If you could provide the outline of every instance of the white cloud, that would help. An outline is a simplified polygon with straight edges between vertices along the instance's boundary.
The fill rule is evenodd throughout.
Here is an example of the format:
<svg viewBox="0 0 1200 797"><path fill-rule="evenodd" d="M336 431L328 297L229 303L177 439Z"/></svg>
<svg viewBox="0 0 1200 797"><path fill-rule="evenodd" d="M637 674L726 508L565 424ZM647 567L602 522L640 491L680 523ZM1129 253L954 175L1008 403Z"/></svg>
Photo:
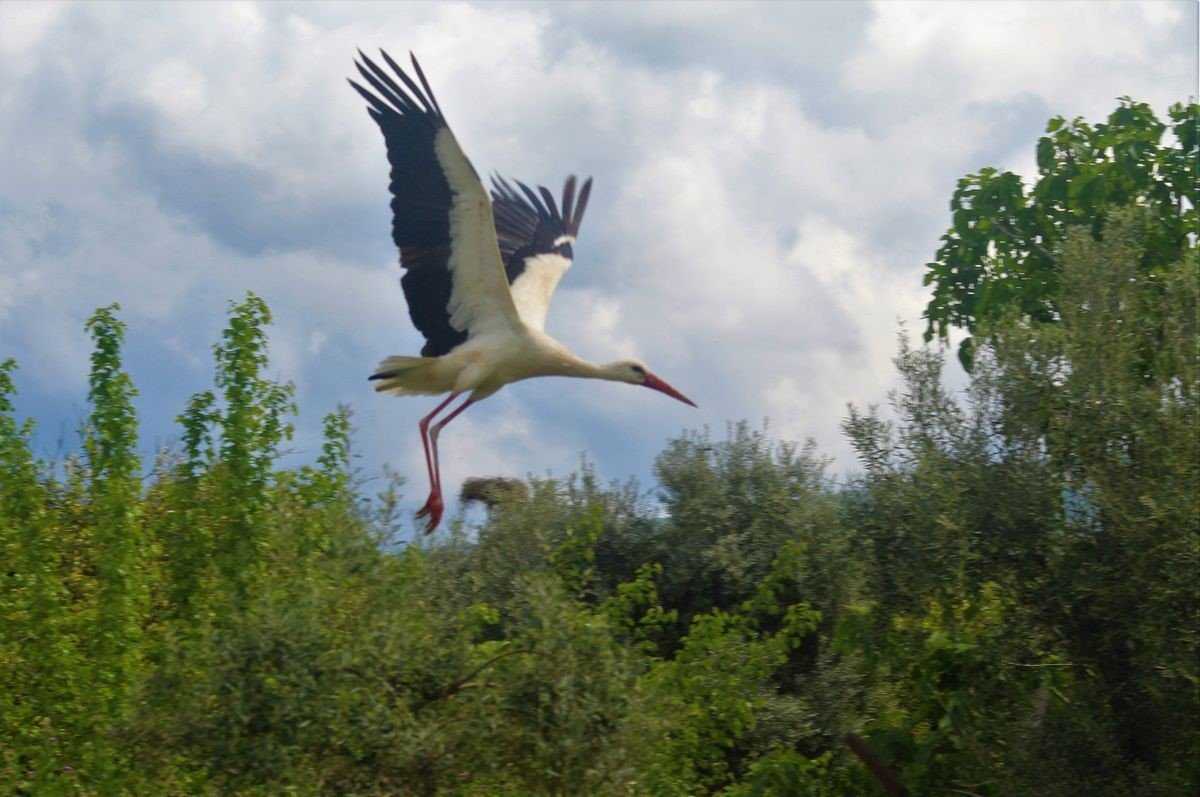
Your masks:
<svg viewBox="0 0 1200 797"><path fill-rule="evenodd" d="M408 474L415 506L427 487L415 423L434 403L376 397L364 377L387 354L414 353L422 343L408 321L389 233L386 159L378 132L345 82L356 48L417 52L442 106L476 166L557 187L568 172L597 176L574 267L560 286L547 330L591 359L637 356L701 405L700 411L621 385L545 380L516 385L455 421L441 440L448 495L465 476L565 472L589 449L603 477L646 476L664 438L684 427L772 416L774 434L813 438L844 467L853 464L837 427L846 403L879 403L891 383L897 319L919 334L923 269L948 221L946 207L956 177L985 165L1028 165L1036 134L1049 114L1106 114L1122 92L1157 103L1176 100L1196 55L1174 45L1185 5L966 4L770 5L749 14L721 4L635 7L472 4L3 4L0 10L0 354L16 353L35 396L83 395L88 344L81 325L94 308L118 300L145 360L128 364L148 403L175 401L182 385L206 386L226 303L253 289L273 307L272 372L296 383L307 427L339 401L353 403L368 470L390 461ZM300 447L316 450L311 429Z"/></svg>
<svg viewBox="0 0 1200 797"><path fill-rule="evenodd" d="M307 349L308 354L313 355L319 355L324 346L328 341L328 337L323 331L315 330L309 335L309 343Z"/></svg>
<svg viewBox="0 0 1200 797"><path fill-rule="evenodd" d="M955 107L1012 100L1025 94L1038 97L1063 116L1106 114L1116 96L1127 94L1162 107L1193 92L1195 52L1176 46L1184 7L1195 15L1194 4L1159 2L1132 3L1120 2L988 2L937 2L918 3L876 2L865 46L846 66L847 84L851 89L887 98L888 104L907 103L923 108L944 105Z"/></svg>
<svg viewBox="0 0 1200 797"><path fill-rule="evenodd" d="M65 8L66 3L47 1L43 2L6 2L0 9L0 56L14 65L19 64L19 59L40 45ZM6 72L10 79L21 73Z"/></svg>
<svg viewBox="0 0 1200 797"><path fill-rule="evenodd" d="M640 356L637 342L629 333L629 325L621 302L614 293L603 293L596 289L560 289L556 293L548 326L556 336L564 340L578 341L577 354L605 361Z"/></svg>

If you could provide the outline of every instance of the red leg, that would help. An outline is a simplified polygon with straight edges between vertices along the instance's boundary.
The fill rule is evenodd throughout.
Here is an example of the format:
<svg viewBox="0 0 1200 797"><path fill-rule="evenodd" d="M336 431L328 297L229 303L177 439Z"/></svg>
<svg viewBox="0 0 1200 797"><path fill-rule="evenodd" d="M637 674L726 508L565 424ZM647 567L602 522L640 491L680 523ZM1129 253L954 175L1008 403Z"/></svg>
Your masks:
<svg viewBox="0 0 1200 797"><path fill-rule="evenodd" d="M440 466L437 442L438 437L441 431L446 425L460 414L469 406L474 403L473 399L468 398L466 401L446 417L435 424L429 434L432 451L434 469L438 472L439 476L438 488L440 494Z"/></svg>
<svg viewBox="0 0 1200 797"><path fill-rule="evenodd" d="M431 455L431 448L428 436L429 424L435 416L461 394L453 393L418 423L426 461L428 477L430 482L431 492L424 506L417 514L418 519L430 515L431 521L425 533L430 533L440 520L443 508L440 484L440 475L436 463L436 454Z"/></svg>
<svg viewBox="0 0 1200 797"><path fill-rule="evenodd" d="M431 493L426 503L415 517L420 518L429 517L425 533L430 534L440 522L444 509L444 504L440 482L440 466L437 439L441 429L473 403L473 399L469 398L445 418L439 421L430 430L429 425L430 421L461 393L453 393L432 412L421 420L420 427L431 484Z"/></svg>
<svg viewBox="0 0 1200 797"><path fill-rule="evenodd" d="M431 471L437 474L436 486L425 506L416 517L429 517L429 522L426 528L426 534L431 533L439 523L444 509L440 483L440 466L437 439L441 429L473 403L473 399L469 398L445 418L437 422L428 432L429 442L426 454L432 453Z"/></svg>

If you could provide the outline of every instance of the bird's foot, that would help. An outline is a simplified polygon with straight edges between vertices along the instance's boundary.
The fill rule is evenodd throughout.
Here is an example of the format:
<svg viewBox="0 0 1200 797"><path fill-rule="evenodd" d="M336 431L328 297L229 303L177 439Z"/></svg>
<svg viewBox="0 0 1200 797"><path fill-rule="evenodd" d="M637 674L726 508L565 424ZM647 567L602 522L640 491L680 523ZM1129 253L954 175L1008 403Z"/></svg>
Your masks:
<svg viewBox="0 0 1200 797"><path fill-rule="evenodd" d="M425 530L425 534L429 534L433 532L439 524L443 514L444 506L440 490L436 490L431 492L423 508L417 512L416 517L419 519L428 517L428 523Z"/></svg>

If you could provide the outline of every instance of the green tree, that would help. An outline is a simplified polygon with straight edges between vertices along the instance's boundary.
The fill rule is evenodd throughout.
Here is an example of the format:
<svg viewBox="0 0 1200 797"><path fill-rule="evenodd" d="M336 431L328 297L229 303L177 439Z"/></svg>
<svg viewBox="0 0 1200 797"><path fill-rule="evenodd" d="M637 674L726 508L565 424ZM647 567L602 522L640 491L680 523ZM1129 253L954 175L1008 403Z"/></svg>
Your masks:
<svg viewBox="0 0 1200 797"><path fill-rule="evenodd" d="M536 480L498 496L477 534L455 522L447 537L396 547L398 479L370 500L353 471L351 415L343 406L324 417L324 442L313 464L288 467L276 457L292 411L290 388L265 378L267 306L254 296L231 306L229 325L215 349L217 386L194 397L181 416L182 447L142 477L132 385L120 362L124 329L110 306L87 323L95 343L82 452L52 467L30 451L31 423L18 421L12 361L0 364L0 793L25 794L680 795L804 797L879 793L880 785L840 740L857 733L914 794L1194 795L1200 776L1193 752L1200 743L1200 559L1200 444L1195 433L1200 403L1197 249L1146 273L1146 250L1161 245L1162 224L1150 206L1110 210L1101 227L1069 230L1056 245L1056 316L1040 321L1014 304L979 325L974 373L964 397L943 387L944 353L901 345L892 420L852 408L844 428L863 460L863 473L835 487L813 448L777 443L739 423L720 441L704 431L670 441L656 462L658 504L635 484L602 484L588 466L561 480Z"/></svg>
<svg viewBox="0 0 1200 797"><path fill-rule="evenodd" d="M117 305L98 310L86 324L95 344L89 381L89 400L93 409L83 437L89 471L90 498L95 516L92 520L98 582L97 611L92 658L95 666L97 695L109 708L96 720L118 721L126 713L129 694L135 685L142 651L141 636L147 617L152 576L146 570L155 557L140 518L141 462L137 452L137 417L131 400L137 395L128 374L121 369L120 349L126 326L116 318Z"/></svg>
<svg viewBox="0 0 1200 797"><path fill-rule="evenodd" d="M685 434L668 442L667 448L656 459L655 470L667 516L656 530L654 550L649 555L663 562L665 574L662 588L665 604L679 611L684 624L694 615L715 608L732 610L751 597L768 574L778 553L790 542L804 541L813 557L832 556L837 543L837 507L824 472L827 462L818 455L813 443L804 446L772 440L765 429L752 431L746 423L730 424L725 440L713 440L709 432ZM825 606L835 600L836 582L815 570L806 572L805 597Z"/></svg>
<svg viewBox="0 0 1200 797"><path fill-rule="evenodd" d="M207 578L222 580L234 598L242 596L261 569L266 525L263 521L280 445L291 437L293 430L287 418L295 413L293 385L270 380L262 374L269 362L266 328L272 318L264 301L250 292L242 303L230 302L229 321L213 351L216 364L215 381L219 396L209 389L194 395L178 419L182 428L183 460L176 469L177 482L164 484L165 500L181 510L165 518L161 534L169 547L175 605L185 611ZM334 436L327 441L323 461L338 455L344 433L341 421L331 421ZM341 477L328 467L318 471L338 483Z"/></svg>
<svg viewBox="0 0 1200 797"><path fill-rule="evenodd" d="M71 717L86 710L76 685L81 655L72 633L67 584L59 577L62 553L56 537L50 497L42 484L40 466L30 449L33 421L18 422L14 416L15 386L12 377L17 365L11 359L0 363L0 561L0 703L0 784L48 785L62 765L60 738L69 737Z"/></svg>
<svg viewBox="0 0 1200 797"><path fill-rule="evenodd" d="M867 469L846 495L846 519L868 572L859 599L838 623L839 652L860 662L865 680L863 733L913 790L958 789L981 795L1017 793L1182 795L1192 793L1200 779L1193 752L1200 743L1200 642L1198 638L1200 445L1196 435L1200 390L1196 250L1161 268L1153 294L1146 291L1138 272L1157 223L1145 207L1110 212L1101 242L1085 227L1068 232L1061 246L1059 321L1034 322L1013 307L996 322L980 325L983 340L965 403L941 386L942 355L903 348L897 361L904 383L892 396L897 420L886 424L876 413L853 410L845 426Z"/></svg>
<svg viewBox="0 0 1200 797"><path fill-rule="evenodd" d="M1058 632L1070 642L1070 658L1089 672L1087 698L1127 772L1141 773L1142 792L1183 793L1200 783L1200 766L1189 752L1200 747L1200 483L1200 444L1196 432L1200 414L1200 328L1198 318L1200 258L1195 248L1162 269L1154 295L1142 290L1140 271L1144 249L1154 241L1157 224L1147 208L1111 214L1103 242L1094 241L1082 230L1068 236L1064 246L1062 323L1026 329L1014 324L998 329L991 380L1021 413L1005 426L1011 437L1042 441L1063 494L1064 527L1051 560L1058 596L1046 594L1044 603Z"/></svg>
<svg viewBox="0 0 1200 797"><path fill-rule="evenodd" d="M1124 98L1105 123L1091 125L1079 117L1068 123L1063 117L1052 118L1037 146L1038 178L1029 188L1016 173L987 168L961 178L950 203L953 222L925 276L925 285L933 285L933 295L926 308L925 340L946 339L950 326L977 335L984 324L1000 319L1010 306L1033 321L1046 322L1061 320L1062 267L1059 250L1069 229L1082 225L1098 240L1110 209L1134 205L1148 208L1146 241L1135 273L1152 291L1166 268L1196 246L1198 193L1200 189L1200 104L1174 104L1168 111L1175 143L1163 141L1168 126L1158 120L1148 105ZM959 360L970 371L975 343L971 336L960 345Z"/></svg>

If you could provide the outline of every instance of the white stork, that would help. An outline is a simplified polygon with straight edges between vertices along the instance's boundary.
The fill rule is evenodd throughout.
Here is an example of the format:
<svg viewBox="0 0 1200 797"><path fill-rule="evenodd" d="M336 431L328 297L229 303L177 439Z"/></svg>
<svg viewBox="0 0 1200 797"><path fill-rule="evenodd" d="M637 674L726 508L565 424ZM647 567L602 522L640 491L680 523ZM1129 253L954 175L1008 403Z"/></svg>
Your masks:
<svg viewBox="0 0 1200 797"><path fill-rule="evenodd" d="M491 197L452 133L415 57L411 61L420 87L384 51L380 53L403 85L359 51L362 62L354 64L373 92L351 80L351 85L369 102L368 112L383 131L391 172L393 235L404 271L401 282L413 324L427 340L419 356L388 356L371 377L377 391L394 395L451 394L419 423L432 492L416 517L428 519L426 533L434 531L444 512L437 447L439 432L469 406L497 392L506 384L537 376L567 376L617 381L652 388L693 406L697 405L633 359L599 364L580 359L543 331L550 301L558 281L572 263L573 248L592 185L589 177L577 195L575 176L566 178L560 211L551 192L539 186L540 196L524 184L492 177ZM432 420L465 392L468 398L436 423Z"/></svg>

